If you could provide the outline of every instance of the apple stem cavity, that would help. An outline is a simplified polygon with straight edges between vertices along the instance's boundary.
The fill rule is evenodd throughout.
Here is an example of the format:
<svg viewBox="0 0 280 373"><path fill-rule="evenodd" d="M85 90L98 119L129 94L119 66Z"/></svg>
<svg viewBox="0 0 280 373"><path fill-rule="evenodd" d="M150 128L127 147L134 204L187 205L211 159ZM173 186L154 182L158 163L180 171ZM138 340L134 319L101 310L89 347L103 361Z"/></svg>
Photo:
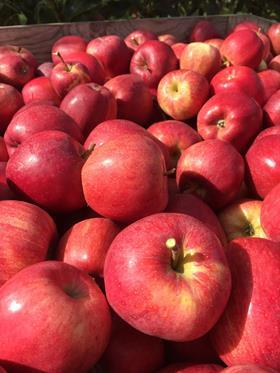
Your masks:
<svg viewBox="0 0 280 373"><path fill-rule="evenodd" d="M65 66L67 72L70 72L71 70L70 66L68 65L70 64L67 64L62 56L58 50L56 53L55 53L57 57L59 57L62 62Z"/></svg>
<svg viewBox="0 0 280 373"><path fill-rule="evenodd" d="M171 266L173 270L177 272L182 273L184 272L183 266L184 254L182 248L178 246L176 241L175 238L170 238L165 242L167 249L171 251Z"/></svg>
<svg viewBox="0 0 280 373"><path fill-rule="evenodd" d="M252 224L248 223L245 227L244 230L245 236L254 236L255 232L253 227Z"/></svg>
<svg viewBox="0 0 280 373"><path fill-rule="evenodd" d="M89 156L90 156L94 149L96 145L96 144L93 143L89 145L88 149L84 151L81 155L81 157L85 160L87 160Z"/></svg>

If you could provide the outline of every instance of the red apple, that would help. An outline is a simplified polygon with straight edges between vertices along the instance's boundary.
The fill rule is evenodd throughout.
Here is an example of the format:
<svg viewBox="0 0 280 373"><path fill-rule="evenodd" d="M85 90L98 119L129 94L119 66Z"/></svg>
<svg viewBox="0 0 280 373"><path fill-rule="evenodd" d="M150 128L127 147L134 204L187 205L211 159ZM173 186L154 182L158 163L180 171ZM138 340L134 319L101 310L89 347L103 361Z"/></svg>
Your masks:
<svg viewBox="0 0 280 373"><path fill-rule="evenodd" d="M3 137L0 136L0 162L4 162L8 161L9 157L7 150L7 148Z"/></svg>
<svg viewBox="0 0 280 373"><path fill-rule="evenodd" d="M45 103L37 102L24 106L21 110L17 112L13 119L10 123L5 133L4 138L9 155L11 156L21 143L25 141L29 137L34 134L46 130L59 130L67 133L79 142L83 142L83 137L81 131L73 119L57 107Z"/></svg>
<svg viewBox="0 0 280 373"><path fill-rule="evenodd" d="M270 41L267 35L260 31L259 32L258 30L257 35L261 40L263 44L263 54L262 58L264 61L268 61L270 55L270 51L271 47Z"/></svg>
<svg viewBox="0 0 280 373"><path fill-rule="evenodd" d="M215 209L223 207L233 201L240 189L244 176L244 162L242 157L231 144L221 140L215 139L211 140L206 140L195 144L186 149L182 154L178 162L176 173L176 179L178 187L180 191L186 191L197 195L209 204Z"/></svg>
<svg viewBox="0 0 280 373"><path fill-rule="evenodd" d="M29 104L27 103L38 100L45 100L53 102L54 105L59 106L61 99L60 97L54 89L52 84L50 78L43 76L42 77L38 77L31 80L23 86L22 93L23 99L25 104Z"/></svg>
<svg viewBox="0 0 280 373"><path fill-rule="evenodd" d="M25 84L34 77L35 69L34 67L30 65L23 59L19 56L14 54L9 54L9 53L0 57L0 82L3 83L9 84L17 88L21 88Z"/></svg>
<svg viewBox="0 0 280 373"><path fill-rule="evenodd" d="M119 233L120 229L114 222L109 219L101 218L92 218L90 219L82 220L71 227L61 238L57 249L56 258L74 266L93 276L99 276L103 277L103 270L105 258L110 245L114 238Z"/></svg>
<svg viewBox="0 0 280 373"><path fill-rule="evenodd" d="M187 45L183 51L180 58L180 69L185 69L195 71L201 74L207 78L207 79L211 79L221 68L222 62L220 53L218 49L214 47L209 44L201 42L194 42Z"/></svg>
<svg viewBox="0 0 280 373"><path fill-rule="evenodd" d="M101 357L109 341L111 326L111 320L108 306L105 298L101 291L91 277L75 268L65 263L54 261L45 261L28 267L18 273L0 289L0 325L1 331L0 342L1 346L0 355L1 364L9 371L52 372L87 372Z"/></svg>
<svg viewBox="0 0 280 373"><path fill-rule="evenodd" d="M278 22L271 24L269 28L268 29L267 34L270 40L273 52L276 55L280 54L280 23L276 23Z"/></svg>
<svg viewBox="0 0 280 373"><path fill-rule="evenodd" d="M0 132L2 135L5 131L13 116L24 104L23 99L21 93L17 89L12 86L8 84L0 83Z"/></svg>
<svg viewBox="0 0 280 373"><path fill-rule="evenodd" d="M53 130L37 132L24 141L9 160L7 166L6 173L8 182L12 189L21 196L45 208L54 212L64 212L76 210L83 207L85 204L82 187L81 178L81 170L85 161L84 157L85 151L81 144L64 132Z"/></svg>
<svg viewBox="0 0 280 373"><path fill-rule="evenodd" d="M165 339L177 341L184 341L196 339L208 332L213 326L221 315L228 299L231 285L231 278L223 247L214 233L200 221L188 215L172 213L162 213L148 216L124 228L113 241L106 256L104 270L105 288L108 301L117 314L138 330L147 334Z"/></svg>
<svg viewBox="0 0 280 373"><path fill-rule="evenodd" d="M168 198L166 168L163 154L159 147L154 140L146 136L135 133L116 137L95 149L87 160L82 170L82 177L83 189L86 201L89 206L98 213L105 217L122 222L130 222L151 214L162 211L166 207Z"/></svg>
<svg viewBox="0 0 280 373"><path fill-rule="evenodd" d="M261 28L256 22L247 20L249 21L244 21L240 22L236 25L235 26L232 30L232 32L244 30L248 30L248 29L252 31L258 32Z"/></svg>
<svg viewBox="0 0 280 373"><path fill-rule="evenodd" d="M257 73L252 69L246 66L230 66L220 71L212 78L211 83L211 87L214 94L221 93L228 91L242 91L249 96L252 97L262 106L264 102L264 94L261 81Z"/></svg>
<svg viewBox="0 0 280 373"><path fill-rule="evenodd" d="M266 136L252 144L247 153L245 158L247 167L247 178L248 184L253 192L255 194L259 196L263 199L272 189L275 186L280 182L280 135L273 135L269 136Z"/></svg>
<svg viewBox="0 0 280 373"><path fill-rule="evenodd" d="M214 373L223 371L223 367L215 364L196 364L182 363L179 363L175 364L171 364L157 372L158 373Z"/></svg>
<svg viewBox="0 0 280 373"><path fill-rule="evenodd" d="M0 59L2 59L2 57L10 56L14 56L18 57L29 65L32 71L35 71L38 66L38 63L35 57L31 51L21 46L13 45L3 45L1 46L0 47Z"/></svg>
<svg viewBox="0 0 280 373"><path fill-rule="evenodd" d="M161 34L158 36L158 40L165 43L170 46L171 46L179 41L177 39L175 36L175 35L167 33L168 34Z"/></svg>
<svg viewBox="0 0 280 373"><path fill-rule="evenodd" d="M229 366L240 364L254 364L263 365L279 371L280 367L280 346L277 342L280 338L280 326L279 322L280 304L280 244L272 241L260 238L237 238L231 242L226 249L232 276L232 291L227 305L223 314L211 332L212 342L221 359Z"/></svg>
<svg viewBox="0 0 280 373"><path fill-rule="evenodd" d="M246 199L244 200L240 200L228 206L219 212L218 216L221 224L229 242L236 238L241 237L253 237L268 238L264 231L260 220L262 204L262 201L250 199Z"/></svg>
<svg viewBox="0 0 280 373"><path fill-rule="evenodd" d="M279 217L280 201L280 184L277 184L266 196L262 204L260 217L261 219L261 223L265 232L269 238L275 241L280 241Z"/></svg>
<svg viewBox="0 0 280 373"><path fill-rule="evenodd" d="M226 92L222 93L219 93L213 96L203 105L198 114L197 119L197 130L201 137L205 139L218 139L226 141L232 144L238 151L242 152L248 148L253 140L260 131L262 127L263 112L259 104L252 98L241 92Z"/></svg>
<svg viewBox="0 0 280 373"><path fill-rule="evenodd" d="M275 126L264 129L256 137L254 141L254 143L260 140L264 137L272 135L280 135L280 126Z"/></svg>
<svg viewBox="0 0 280 373"><path fill-rule="evenodd" d="M176 120L185 120L194 117L208 98L209 90L209 85L207 79L202 75L194 71L182 70L175 70L166 74L161 80L158 86L157 93L157 97L159 105L164 112L172 118Z"/></svg>
<svg viewBox="0 0 280 373"><path fill-rule="evenodd" d="M0 250L0 286L22 269L32 264L46 260L48 253L56 238L56 228L53 219L42 209L35 205L21 201L0 200L0 225L1 229Z"/></svg>
<svg viewBox="0 0 280 373"><path fill-rule="evenodd" d="M36 70L36 75L39 76L45 76L49 78L50 78L51 72L54 65L53 62L44 62L38 66Z"/></svg>
<svg viewBox="0 0 280 373"><path fill-rule="evenodd" d="M158 38L156 34L148 30L141 29L137 29L128 34L124 39L125 42L128 47L134 51L138 49L138 47L148 40L157 40Z"/></svg>
<svg viewBox="0 0 280 373"><path fill-rule="evenodd" d="M178 42L171 45L171 47L174 53L178 60L179 60L183 51L187 45L187 43Z"/></svg>
<svg viewBox="0 0 280 373"><path fill-rule="evenodd" d="M193 144L197 142L201 141L201 139L197 132L190 126L184 122L173 120L167 120L155 123L148 127L148 132L154 136L160 141L165 144L169 152L171 164L170 162L170 167L176 167L179 158L182 152L187 148Z"/></svg>
<svg viewBox="0 0 280 373"><path fill-rule="evenodd" d="M123 74L115 77L106 82L105 87L108 88L115 98L117 103L117 119L125 119L136 122L141 125L146 125L149 121L152 114L153 106L153 100L152 95L143 80L139 76L132 74Z"/></svg>
<svg viewBox="0 0 280 373"><path fill-rule="evenodd" d="M266 367L254 364L245 364L241 365L235 365L227 368L222 371L225 373L277 373L277 371L273 369Z"/></svg>
<svg viewBox="0 0 280 373"><path fill-rule="evenodd" d="M12 200L17 199L16 195L15 194L10 188L7 182L6 174L6 170L7 162L0 161L0 200Z"/></svg>
<svg viewBox="0 0 280 373"><path fill-rule="evenodd" d="M274 70L278 72L280 72L280 55L277 55L271 59L268 65L268 68Z"/></svg>
<svg viewBox="0 0 280 373"><path fill-rule="evenodd" d="M72 89L64 98L61 103L60 108L75 121L85 136L86 136L92 131L95 126L104 121L116 118L117 114L117 105L116 100L108 88L99 85L95 83L89 83L87 84L81 84Z"/></svg>
<svg viewBox="0 0 280 373"><path fill-rule="evenodd" d="M87 46L86 52L96 57L99 62L103 65L105 72L105 80L110 79L118 75L125 74L129 72L129 66L132 53L131 49L127 46L123 39L116 35L107 35L95 38L90 41Z"/></svg>
<svg viewBox="0 0 280 373"><path fill-rule="evenodd" d="M216 49L220 50L222 44L224 40L225 39L217 38L213 38L211 39L205 40L205 43L212 45L212 46L218 48Z"/></svg>
<svg viewBox="0 0 280 373"><path fill-rule="evenodd" d="M277 71L270 69L266 69L266 70L259 72L258 75L261 81L263 89L264 99L264 103L266 103L269 99L276 91L280 89L280 73Z"/></svg>
<svg viewBox="0 0 280 373"><path fill-rule="evenodd" d="M215 38L219 38L220 36L217 31L214 25L210 21L206 20L202 20L198 22L197 22L193 28L190 37L190 41L193 42L202 42L208 39Z"/></svg>
<svg viewBox="0 0 280 373"><path fill-rule="evenodd" d="M139 76L146 84L150 89L154 91L156 90L160 80L165 74L171 71L176 69L178 65L178 61L171 47L165 43L158 40L150 40L142 44L133 55L131 59L130 66L130 72Z"/></svg>
<svg viewBox="0 0 280 373"><path fill-rule="evenodd" d="M67 58L68 55L75 52L85 52L87 44L86 40L80 36L76 35L66 35L56 40L52 47L52 59L55 64L60 63L61 61L59 57L57 56L57 52L58 52L64 57L62 58Z"/></svg>
<svg viewBox="0 0 280 373"><path fill-rule="evenodd" d="M267 126L276 126L280 125L280 89L279 89L274 93L272 94L266 103L263 108L264 114L264 119Z"/></svg>

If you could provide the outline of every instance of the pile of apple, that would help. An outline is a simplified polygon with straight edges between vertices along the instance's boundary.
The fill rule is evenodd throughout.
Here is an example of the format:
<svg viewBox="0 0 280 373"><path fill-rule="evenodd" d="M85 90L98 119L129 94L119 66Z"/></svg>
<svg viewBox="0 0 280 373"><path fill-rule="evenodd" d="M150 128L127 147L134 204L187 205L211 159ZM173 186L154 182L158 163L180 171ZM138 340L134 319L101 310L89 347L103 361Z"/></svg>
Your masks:
<svg viewBox="0 0 280 373"><path fill-rule="evenodd" d="M266 32L253 22L241 22L222 39L212 24L205 20L196 24L186 42L178 41L174 35L157 35L147 30L135 30L123 39L116 35L100 36L88 42L81 36L68 35L57 40L52 47L50 60L39 65L32 53L22 46L0 45L0 366L0 372L90 373L176 373L251 373L280 372L280 24L274 23Z"/></svg>

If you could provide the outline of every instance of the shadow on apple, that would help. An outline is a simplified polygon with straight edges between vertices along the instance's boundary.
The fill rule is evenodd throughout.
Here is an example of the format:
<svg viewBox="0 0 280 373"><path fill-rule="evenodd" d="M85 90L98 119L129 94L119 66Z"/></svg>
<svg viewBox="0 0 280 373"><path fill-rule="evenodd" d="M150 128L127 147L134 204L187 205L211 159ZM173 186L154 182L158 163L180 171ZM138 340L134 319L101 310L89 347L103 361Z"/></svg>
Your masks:
<svg viewBox="0 0 280 373"><path fill-rule="evenodd" d="M0 365L8 371L6 372L13 373L45 373L45 371L36 369L29 366L24 365L12 362L13 361L4 360L0 359Z"/></svg>

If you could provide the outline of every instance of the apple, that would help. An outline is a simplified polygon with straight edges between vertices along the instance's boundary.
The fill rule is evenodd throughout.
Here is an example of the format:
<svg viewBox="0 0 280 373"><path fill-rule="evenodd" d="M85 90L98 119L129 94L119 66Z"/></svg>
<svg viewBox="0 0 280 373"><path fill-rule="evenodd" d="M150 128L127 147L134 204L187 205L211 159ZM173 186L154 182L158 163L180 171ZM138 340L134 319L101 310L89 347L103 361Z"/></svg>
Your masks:
<svg viewBox="0 0 280 373"><path fill-rule="evenodd" d="M280 90L279 88L276 92L272 94L266 103L263 108L265 125L269 126L276 126L280 125L280 101L279 103L280 95Z"/></svg>
<svg viewBox="0 0 280 373"><path fill-rule="evenodd" d="M122 38L116 35L106 35L104 36L98 37L91 40L88 44L86 50L87 53L93 55L103 65L105 72L105 81L106 81L118 75L125 74L129 72L129 66L131 57L133 52L131 50L126 44Z"/></svg>
<svg viewBox="0 0 280 373"><path fill-rule="evenodd" d="M56 226L49 214L37 206L26 202L13 200L0 200L0 227L1 231L0 248L0 287L10 278L14 276L20 270L32 264L46 260L49 251L55 243L56 237Z"/></svg>
<svg viewBox="0 0 280 373"><path fill-rule="evenodd" d="M50 78L51 72L54 65L54 63L49 61L45 62L44 62L37 67L36 72L35 71L36 76L46 76L46 77Z"/></svg>
<svg viewBox="0 0 280 373"><path fill-rule="evenodd" d="M261 131L256 137L254 140L254 143L260 140L264 137L272 135L280 135L280 126L274 126L272 127L266 128Z"/></svg>
<svg viewBox="0 0 280 373"><path fill-rule="evenodd" d="M85 151L81 144L65 132L54 130L49 130L36 133L26 139L14 153L8 162L6 172L8 183L15 192L20 196L36 203L46 209L55 212L64 212L76 210L83 207L85 203L82 187L81 178L81 170L85 160Z"/></svg>
<svg viewBox="0 0 280 373"><path fill-rule="evenodd" d="M9 84L19 89L30 80L34 77L35 72L35 68L27 63L24 59L17 55L8 53L0 57L0 82L3 83Z"/></svg>
<svg viewBox="0 0 280 373"><path fill-rule="evenodd" d="M91 82L91 78L88 70L86 66L78 62L65 62L63 59L62 62L55 65L51 73L50 80L53 87L57 94L62 98L71 90L75 87L80 84L87 83Z"/></svg>
<svg viewBox="0 0 280 373"><path fill-rule="evenodd" d="M52 60L54 64L60 63L61 61L57 54L58 51L63 57L63 58L67 58L67 54L68 55L75 52L85 52L87 46L87 42L86 41L83 37L76 35L67 35L57 39L55 43L53 44L51 53L52 57Z"/></svg>
<svg viewBox="0 0 280 373"><path fill-rule="evenodd" d="M20 144L24 142L27 138L36 133L46 130L58 130L67 133L79 142L83 142L83 136L80 129L72 118L57 107L45 103L39 102L33 102L25 106L19 111L15 115L9 125L5 133L4 138L7 148L7 150L10 156L13 154Z"/></svg>
<svg viewBox="0 0 280 373"><path fill-rule="evenodd" d="M34 71L33 72L37 69L38 65L37 59L35 57L32 52L28 49L21 46L13 45L4 45L0 46L0 59L2 59L2 57L11 56L19 57L22 61L26 62L29 67L30 67L30 71Z"/></svg>
<svg viewBox="0 0 280 373"><path fill-rule="evenodd" d="M207 79L211 79L221 68L222 64L221 56L219 50L209 44L201 42L192 42L186 46L183 51L180 58L180 69L185 69L195 71L201 74L207 78Z"/></svg>
<svg viewBox="0 0 280 373"><path fill-rule="evenodd" d="M161 339L147 335L136 330L126 323L113 312L112 325L112 334L108 345L101 359L101 366L104 372L109 373L121 372L132 373L155 372L164 365L165 361L164 343Z"/></svg>
<svg viewBox="0 0 280 373"><path fill-rule="evenodd" d="M175 120L185 120L194 117L208 98L209 90L209 84L206 78L202 75L196 72L187 70L179 69L181 70L175 70L168 73L160 80L157 91L157 97L160 108L168 115Z"/></svg>
<svg viewBox="0 0 280 373"><path fill-rule="evenodd" d="M108 88L115 98L117 103L117 119L125 119L136 122L141 125L147 125L152 114L153 106L153 100L152 95L149 90L145 83L139 76L132 74L126 74L122 75L119 75L113 78L106 82L105 87Z"/></svg>
<svg viewBox="0 0 280 373"><path fill-rule="evenodd" d="M273 52L276 55L280 54L280 23L276 23L278 22L271 24L267 31L267 34L270 40Z"/></svg>
<svg viewBox="0 0 280 373"><path fill-rule="evenodd" d="M249 186L254 195L258 195L262 200L271 191L273 187L277 185L280 181L280 135L269 135L271 136L266 136L253 143L249 149L245 157L246 162L247 180Z"/></svg>
<svg viewBox="0 0 280 373"><path fill-rule="evenodd" d="M257 73L252 69L246 66L230 66L218 72L212 79L210 83L211 88L214 94L223 93L229 91L237 90L238 92L242 91L249 96L252 97L262 106L264 102L264 94L262 84L260 79Z"/></svg>
<svg viewBox="0 0 280 373"><path fill-rule="evenodd" d="M215 27L214 24L207 20L201 20L195 24L191 32L190 39L191 42L203 42L208 39L215 38L219 38L220 36Z"/></svg>
<svg viewBox="0 0 280 373"><path fill-rule="evenodd" d="M63 99L61 103L60 108L75 121L85 136L89 134L95 126L104 121L116 118L117 114L117 103L115 98L108 88L95 83L88 83L86 84L81 84L73 88Z"/></svg>
<svg viewBox="0 0 280 373"><path fill-rule="evenodd" d="M152 91L156 91L158 85L161 78L167 73L174 70L178 67L178 61L171 47L165 43L161 41L157 40L149 40L142 44L134 53L131 59L130 66L130 73L138 75L146 84Z"/></svg>
<svg viewBox="0 0 280 373"><path fill-rule="evenodd" d="M262 29L261 28L256 22L247 20L249 21L244 21L240 22L236 25L235 26L232 30L232 32L244 30L249 30L257 32Z"/></svg>
<svg viewBox="0 0 280 373"><path fill-rule="evenodd" d="M279 285L280 279L280 247L278 243L266 239L250 237L246 238L241 237L232 241L226 248L227 256L232 275L232 291L224 313L210 333L212 342L220 357L228 366L246 364L254 364L263 365L279 371L280 367L280 346L277 342L280 337L279 315L280 311L280 289Z"/></svg>
<svg viewBox="0 0 280 373"><path fill-rule="evenodd" d="M268 65L268 68L276 71L280 72L280 55L277 55L271 59Z"/></svg>
<svg viewBox="0 0 280 373"><path fill-rule="evenodd" d="M261 207L261 211L260 215L261 223L265 232L270 239L276 241L280 241L280 234L278 218L279 210L280 206L279 201L280 191L279 186L280 184L277 184L266 196L263 202Z"/></svg>
<svg viewBox="0 0 280 373"><path fill-rule="evenodd" d="M124 39L124 41L128 47L134 51L136 51L140 45L149 40L156 40L158 39L157 35L149 30L141 29L137 29L128 34Z"/></svg>
<svg viewBox="0 0 280 373"><path fill-rule="evenodd" d="M221 211L219 212L218 217L221 224L229 242L236 238L241 237L253 237L268 238L263 228L260 220L262 205L262 201L259 200L247 199L237 201L226 207Z"/></svg>
<svg viewBox="0 0 280 373"><path fill-rule="evenodd" d="M211 39L206 40L203 42L211 45L213 45L211 46L218 48L216 49L220 50L222 44L224 40L225 39L217 38L213 38Z"/></svg>
<svg viewBox="0 0 280 373"><path fill-rule="evenodd" d="M183 51L187 45L187 43L179 42L172 44L171 47L174 53L178 60L179 60Z"/></svg>
<svg viewBox="0 0 280 373"><path fill-rule="evenodd" d="M45 261L28 267L18 273L0 288L0 325L1 331L0 342L1 346L0 355L1 364L9 371L50 372L87 372L101 357L109 341L111 329L111 319L108 305L103 294L91 277L68 264L56 261Z"/></svg>
<svg viewBox="0 0 280 373"><path fill-rule="evenodd" d="M171 46L179 41L177 39L175 36L175 35L167 33L168 34L161 34L158 36L158 40L165 43L170 46Z"/></svg>
<svg viewBox="0 0 280 373"><path fill-rule="evenodd" d="M277 373L277 371L273 369L266 367L254 364L244 364L242 365L236 365L229 367L225 368L222 372L227 373Z"/></svg>
<svg viewBox="0 0 280 373"><path fill-rule="evenodd" d="M261 81L263 89L264 99L264 103L266 103L269 99L276 91L280 89L280 72L270 69L266 69L266 70L259 72L258 75Z"/></svg>
<svg viewBox="0 0 280 373"><path fill-rule="evenodd" d="M252 98L241 92L226 92L214 95L203 105L198 114L197 119L197 130L200 136L204 139L218 139L226 141L232 144L238 151L243 152L248 148L255 137L261 131L262 125L263 113L259 104Z"/></svg>
<svg viewBox="0 0 280 373"><path fill-rule="evenodd" d="M22 90L22 96L25 104L27 104L33 101L40 100L45 100L50 101L54 103L54 105L59 106L61 99L60 97L55 90L51 82L50 78L43 76L35 78L34 78L24 85L24 86Z"/></svg>
<svg viewBox="0 0 280 373"><path fill-rule="evenodd" d="M263 44L263 54L262 58L266 63L270 57L270 52L271 46L270 41L267 35L260 31L259 30L256 34L261 40Z"/></svg>
<svg viewBox="0 0 280 373"><path fill-rule="evenodd" d="M176 179L177 185L180 191L184 191L195 194L201 198L213 208L218 209L223 207L233 201L240 189L244 176L244 162L242 157L234 147L230 143L217 139L213 139L195 143L184 151L179 159L176 171Z"/></svg>
<svg viewBox="0 0 280 373"><path fill-rule="evenodd" d="M136 133L119 136L112 140L107 142L93 151L86 161L82 169L82 181L85 198L88 205L99 214L105 217L122 222L130 222L151 214L164 210L168 201L168 197L166 167L164 157L161 150L154 140L141 134Z"/></svg>
<svg viewBox="0 0 280 373"><path fill-rule="evenodd" d="M182 152L187 148L193 144L197 142L201 141L201 139L197 132L190 126L184 122L173 120L166 120L155 123L148 127L147 131L154 136L160 141L165 144L169 152L170 158L170 167L176 167L179 158Z"/></svg>
<svg viewBox="0 0 280 373"><path fill-rule="evenodd" d="M0 132L2 135L5 131L13 116L24 104L22 96L20 92L15 88L11 85L3 83L0 83Z"/></svg>
<svg viewBox="0 0 280 373"><path fill-rule="evenodd" d="M119 316L136 329L147 334L169 340L178 341L186 341L196 339L207 333L214 325L221 315L229 297L231 285L231 277L222 245L214 233L200 221L188 215L172 213L160 213L150 215L131 224L122 230L113 241L106 256L104 270L104 276L106 293L109 304Z"/></svg>
<svg viewBox="0 0 280 373"><path fill-rule="evenodd" d="M178 363L176 364L172 364L158 371L157 373L214 373L223 371L223 367L219 365L213 364L196 364L182 363Z"/></svg>
<svg viewBox="0 0 280 373"><path fill-rule="evenodd" d="M57 259L74 266L93 276L99 276L103 277L103 270L105 258L110 245L114 238L119 233L120 229L112 220L104 218L92 218L80 221L72 226L60 239L56 254Z"/></svg>

